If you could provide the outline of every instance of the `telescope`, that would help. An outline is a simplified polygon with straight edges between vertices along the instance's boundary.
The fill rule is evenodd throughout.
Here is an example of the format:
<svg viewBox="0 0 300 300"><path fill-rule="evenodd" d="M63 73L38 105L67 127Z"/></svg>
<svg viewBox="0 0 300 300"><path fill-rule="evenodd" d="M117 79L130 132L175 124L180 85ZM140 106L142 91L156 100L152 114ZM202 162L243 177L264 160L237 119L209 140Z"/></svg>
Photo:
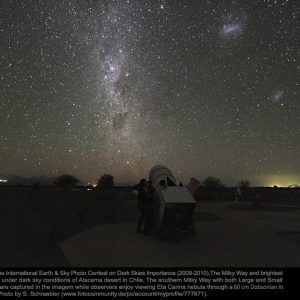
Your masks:
<svg viewBox="0 0 300 300"><path fill-rule="evenodd" d="M153 189L155 202L154 217L154 230L158 233L183 234L194 233L194 227L193 216L195 211L196 203L191 193L186 187L177 185L176 180L171 171L166 167L162 165L156 165L149 171L149 180L151 183Z"/></svg>

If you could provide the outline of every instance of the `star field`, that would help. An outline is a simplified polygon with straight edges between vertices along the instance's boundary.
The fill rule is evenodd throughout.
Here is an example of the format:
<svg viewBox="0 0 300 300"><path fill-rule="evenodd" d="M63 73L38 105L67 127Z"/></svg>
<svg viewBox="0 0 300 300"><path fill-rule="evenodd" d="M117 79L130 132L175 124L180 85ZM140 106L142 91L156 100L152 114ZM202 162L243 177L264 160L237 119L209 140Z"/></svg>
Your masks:
<svg viewBox="0 0 300 300"><path fill-rule="evenodd" d="M241 179L249 179L253 185L271 185L283 180L288 184L300 183L300 110L299 106L300 80L300 21L300 3L296 1L238 1L158 0L145 1L131 0L82 1L70 0L55 1L35 0L22 1L2 0L0 18L0 84L1 88L0 103L0 174L16 174L24 176L57 176L69 172L86 182L98 178L104 173L111 173L117 182L135 182L142 177L147 177L149 169L156 164L163 164L169 167L177 178L186 183L191 176L201 180L210 175L219 177L225 184L234 185Z"/></svg>

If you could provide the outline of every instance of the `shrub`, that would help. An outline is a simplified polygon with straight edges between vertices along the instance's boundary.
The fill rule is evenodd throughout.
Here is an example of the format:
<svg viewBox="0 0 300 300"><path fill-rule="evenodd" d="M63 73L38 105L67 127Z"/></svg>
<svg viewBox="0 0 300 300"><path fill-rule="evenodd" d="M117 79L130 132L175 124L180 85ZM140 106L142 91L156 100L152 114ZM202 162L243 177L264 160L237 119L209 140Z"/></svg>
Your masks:
<svg viewBox="0 0 300 300"><path fill-rule="evenodd" d="M105 175L102 175L98 182L98 183L97 187L101 189L108 189L113 187L114 185L114 177L112 175L108 174L103 174Z"/></svg>
<svg viewBox="0 0 300 300"><path fill-rule="evenodd" d="M238 183L238 187L243 188L248 188L250 185L250 181L246 180L242 180Z"/></svg>
<svg viewBox="0 0 300 300"><path fill-rule="evenodd" d="M204 187L211 188L221 188L225 187L224 183L223 185L220 179L213 177L209 176L211 177L207 177L202 183Z"/></svg>
<svg viewBox="0 0 300 300"><path fill-rule="evenodd" d="M58 177L54 183L57 186L65 189L67 188L71 188L75 186L80 181L77 178L72 175L62 175Z"/></svg>

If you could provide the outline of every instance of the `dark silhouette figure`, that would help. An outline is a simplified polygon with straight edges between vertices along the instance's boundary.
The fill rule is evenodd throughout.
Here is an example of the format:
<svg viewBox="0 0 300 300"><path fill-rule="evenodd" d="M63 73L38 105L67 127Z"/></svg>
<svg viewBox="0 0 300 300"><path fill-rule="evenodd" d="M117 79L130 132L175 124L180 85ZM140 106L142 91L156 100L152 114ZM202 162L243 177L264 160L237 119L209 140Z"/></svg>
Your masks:
<svg viewBox="0 0 300 300"><path fill-rule="evenodd" d="M140 215L137 226L137 233L144 233L145 235L149 235L151 230L151 200L149 196L149 186L147 183L146 179L142 179L139 184L138 191L138 208L140 211Z"/></svg>
<svg viewBox="0 0 300 300"><path fill-rule="evenodd" d="M155 215L157 214L156 199L156 195L155 190L152 185L152 182L150 181L146 183L147 191L147 208L146 227L146 234L150 234L154 233L155 229Z"/></svg>
<svg viewBox="0 0 300 300"><path fill-rule="evenodd" d="M240 186L237 186L234 192L235 202L240 202L242 197L242 194Z"/></svg>
<svg viewBox="0 0 300 300"><path fill-rule="evenodd" d="M262 195L259 193L258 192L253 200L253 204L252 202L253 206L253 209L259 209L261 206L262 199Z"/></svg>

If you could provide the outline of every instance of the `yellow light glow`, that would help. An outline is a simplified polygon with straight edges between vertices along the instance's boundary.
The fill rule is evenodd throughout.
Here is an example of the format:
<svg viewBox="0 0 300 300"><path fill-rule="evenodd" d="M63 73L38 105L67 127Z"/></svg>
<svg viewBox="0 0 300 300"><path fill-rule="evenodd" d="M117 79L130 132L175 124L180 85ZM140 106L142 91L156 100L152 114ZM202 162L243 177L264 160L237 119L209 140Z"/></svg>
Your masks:
<svg viewBox="0 0 300 300"><path fill-rule="evenodd" d="M300 178L299 176L283 175L271 175L269 176L265 176L265 178L263 180L265 186L269 186L271 187L275 186L280 187L287 187L294 184L299 184L300 182Z"/></svg>

